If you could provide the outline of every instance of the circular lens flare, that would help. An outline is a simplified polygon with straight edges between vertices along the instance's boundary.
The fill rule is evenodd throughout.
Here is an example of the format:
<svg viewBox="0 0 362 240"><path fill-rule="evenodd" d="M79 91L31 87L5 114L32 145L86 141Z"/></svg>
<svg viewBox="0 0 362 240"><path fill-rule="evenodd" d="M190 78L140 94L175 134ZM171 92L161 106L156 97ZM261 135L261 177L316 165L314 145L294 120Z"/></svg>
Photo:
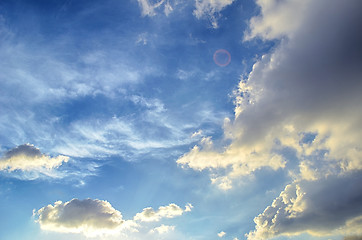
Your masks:
<svg viewBox="0 0 362 240"><path fill-rule="evenodd" d="M224 67L228 65L231 61L231 56L229 52L227 50L223 49L216 50L213 56L213 59L215 63L219 66Z"/></svg>

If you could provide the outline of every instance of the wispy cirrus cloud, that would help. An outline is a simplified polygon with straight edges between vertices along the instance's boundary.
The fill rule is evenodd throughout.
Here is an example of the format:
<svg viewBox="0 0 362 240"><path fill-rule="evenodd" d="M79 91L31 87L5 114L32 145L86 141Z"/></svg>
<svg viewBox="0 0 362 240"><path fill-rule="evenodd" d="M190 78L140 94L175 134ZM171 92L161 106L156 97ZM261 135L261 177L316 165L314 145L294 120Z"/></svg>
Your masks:
<svg viewBox="0 0 362 240"><path fill-rule="evenodd" d="M143 16L147 16L152 17L156 15L156 14L161 11L156 9L163 9L163 13L167 16L172 13L174 9L174 5L176 5L179 3L176 1L172 1L172 5L170 0L160 0L156 2L157 1L147 0L138 0L139 5L141 9L142 15Z"/></svg>
<svg viewBox="0 0 362 240"><path fill-rule="evenodd" d="M218 28L218 19L220 16L220 12L225 8L230 5L235 1L233 0L195 0L195 8L196 8L193 12L196 18L200 19L205 18L209 20L213 28Z"/></svg>

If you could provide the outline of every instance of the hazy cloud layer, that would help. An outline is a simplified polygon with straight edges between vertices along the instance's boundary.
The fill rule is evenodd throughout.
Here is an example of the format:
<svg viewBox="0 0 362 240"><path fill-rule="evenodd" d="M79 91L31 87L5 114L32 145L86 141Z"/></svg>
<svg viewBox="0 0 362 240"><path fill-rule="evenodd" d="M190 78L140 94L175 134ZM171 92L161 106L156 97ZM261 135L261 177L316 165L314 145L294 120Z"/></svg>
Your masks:
<svg viewBox="0 0 362 240"><path fill-rule="evenodd" d="M160 225L162 226L156 227L150 230L150 233L164 234L175 230L175 226L163 225L164 224Z"/></svg>

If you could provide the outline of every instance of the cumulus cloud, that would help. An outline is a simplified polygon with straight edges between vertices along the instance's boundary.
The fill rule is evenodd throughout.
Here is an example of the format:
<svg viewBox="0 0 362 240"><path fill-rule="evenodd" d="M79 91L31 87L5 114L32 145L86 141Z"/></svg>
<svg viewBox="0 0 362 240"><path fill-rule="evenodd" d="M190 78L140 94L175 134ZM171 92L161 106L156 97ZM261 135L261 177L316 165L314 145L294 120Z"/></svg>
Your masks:
<svg viewBox="0 0 362 240"><path fill-rule="evenodd" d="M114 209L110 203L104 200L92 199L78 200L80 199L74 199L64 203L60 201L55 202L54 205L49 205L42 208L37 211L34 211L34 215L42 230L64 233L77 233L85 235L87 237L107 236L114 235L120 235L131 238L136 235L142 234L165 234L175 230L175 226L161 224L161 226L155 227L149 224L152 222L158 222L164 218L173 218L182 215L184 212L191 211L192 205L188 203L184 210L175 204L170 204L166 206L161 206L156 212L151 208L145 208L142 213L137 213L132 220L124 220L120 211Z"/></svg>
<svg viewBox="0 0 362 240"><path fill-rule="evenodd" d="M142 212L135 215L134 220L144 222L155 222L159 221L164 218L173 218L181 215L185 212L191 211L192 205L190 204L186 205L185 209L183 209L177 205L173 203L170 204L166 206L162 206L157 209L159 210L155 210L151 207L144 208Z"/></svg>
<svg viewBox="0 0 362 240"><path fill-rule="evenodd" d="M256 229L248 234L249 239L267 239L281 234L290 235L305 232L318 235L341 234L346 236L360 234L356 229L361 226L361 190L359 186L362 163L361 125L362 121L362 69L362 32L361 1L342 2L338 1L257 1L261 8L260 15L250 22L250 31L245 35L245 39L260 38L267 40L276 38L281 39L271 51L257 60L247 77L242 78L235 93L235 120L225 119L224 126L224 137L232 143L225 146L215 146L211 138L205 137L198 144L176 161L179 165L201 171L209 170L212 183L223 189L230 189L234 180L263 168L284 169L291 177L291 182L281 194L262 214L255 218ZM286 154L286 150L294 152L293 160ZM295 13L300 10L303 14Z"/></svg>
<svg viewBox="0 0 362 240"><path fill-rule="evenodd" d="M285 190L273 201L272 205L267 207L264 212L255 218L256 228L247 235L249 240L268 239L278 235L293 235L305 232L314 235L345 234L355 234L357 230L356 225L360 227L362 216L362 206L361 202L362 196L362 187L360 183L362 179L361 171L348 175L332 176L314 181L308 181L304 180L295 182L286 186Z"/></svg>
<svg viewBox="0 0 362 240"><path fill-rule="evenodd" d="M51 170L57 168L69 160L69 157L61 155L55 157L51 157L41 153L41 151L33 145L29 144L24 144L16 147L7 151L4 155L0 160L0 171L4 171L11 172L18 170L25 172L29 172L40 173L50 176L56 176L51 174Z"/></svg>
<svg viewBox="0 0 362 240"><path fill-rule="evenodd" d="M208 18L211 23L213 28L218 28L218 22L217 22L220 15L220 12L225 8L230 5L235 1L233 0L195 0L195 8L196 8L193 13L195 17L199 19L204 18Z"/></svg>
<svg viewBox="0 0 362 240"><path fill-rule="evenodd" d="M362 37L359 30L361 26L360 15L357 10L360 6L360 1L352 1L347 4L333 1L328 3L328 9L324 9L325 4L319 2L306 6L308 14L302 19L297 29L293 29L293 38L284 40L273 52L265 55L253 65L253 69L246 79L242 79L235 94L235 121L225 119L224 129L225 137L231 140L231 144L222 149L213 146L212 141L205 138L189 152L178 159L178 164L198 170L231 169L225 178L221 179L213 176L213 182L227 188L229 180L239 176L249 174L260 168L267 167L274 169L285 168L287 162L282 153L283 148L293 148L300 162L297 175L312 180L325 175L332 171L351 171L362 167L360 138L362 134L359 124L362 120L361 107L362 98L360 92L362 88L360 64L362 63L360 42Z"/></svg>
<svg viewBox="0 0 362 240"><path fill-rule="evenodd" d="M55 202L54 205L49 205L40 209L36 213L38 218L37 220L40 225L41 229L51 231L67 233L83 233L84 235L89 237L107 234L114 234L119 232L119 229L124 221L121 213L113 208L109 202L101 200L86 199L84 200L72 199L72 200L64 203L60 201Z"/></svg>

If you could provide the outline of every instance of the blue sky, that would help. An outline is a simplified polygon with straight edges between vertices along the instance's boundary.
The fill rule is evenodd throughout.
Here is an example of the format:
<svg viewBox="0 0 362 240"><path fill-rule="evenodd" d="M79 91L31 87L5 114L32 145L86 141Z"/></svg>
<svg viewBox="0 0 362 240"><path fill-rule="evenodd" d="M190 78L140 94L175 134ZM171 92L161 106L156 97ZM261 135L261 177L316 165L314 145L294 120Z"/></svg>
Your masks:
<svg viewBox="0 0 362 240"><path fill-rule="evenodd" d="M139 239L227 239L232 240L291 239L362 240L362 189L360 185L362 174L361 115L362 63L360 1L234 0L166 0L44 1L2 0L0 7L0 239L5 240L22 239L26 240Z"/></svg>

